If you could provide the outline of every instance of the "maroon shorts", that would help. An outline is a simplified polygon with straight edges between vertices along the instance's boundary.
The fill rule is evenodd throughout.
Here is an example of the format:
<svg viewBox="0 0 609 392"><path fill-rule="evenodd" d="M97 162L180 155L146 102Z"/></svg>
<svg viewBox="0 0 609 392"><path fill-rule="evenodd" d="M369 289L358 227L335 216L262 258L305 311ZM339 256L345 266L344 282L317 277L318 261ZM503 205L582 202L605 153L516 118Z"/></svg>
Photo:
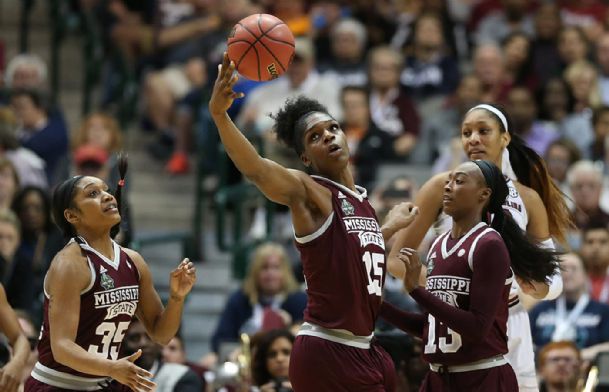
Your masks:
<svg viewBox="0 0 609 392"><path fill-rule="evenodd" d="M74 390L61 388L49 385L41 382L37 380L30 376L26 381L24 389L24 392L74 392ZM113 381L110 385L99 390L101 392L130 392L131 389L115 381Z"/></svg>
<svg viewBox="0 0 609 392"><path fill-rule="evenodd" d="M395 391L396 379L393 361L387 352L378 345L373 343L370 349L363 349L353 347L312 336L297 336L291 353L289 374L291 383L295 392L341 392L372 392Z"/></svg>
<svg viewBox="0 0 609 392"><path fill-rule="evenodd" d="M424 380L419 391L441 392L443 391L458 392L490 391L499 392L519 392L516 376L510 364L479 370L443 374L430 370Z"/></svg>

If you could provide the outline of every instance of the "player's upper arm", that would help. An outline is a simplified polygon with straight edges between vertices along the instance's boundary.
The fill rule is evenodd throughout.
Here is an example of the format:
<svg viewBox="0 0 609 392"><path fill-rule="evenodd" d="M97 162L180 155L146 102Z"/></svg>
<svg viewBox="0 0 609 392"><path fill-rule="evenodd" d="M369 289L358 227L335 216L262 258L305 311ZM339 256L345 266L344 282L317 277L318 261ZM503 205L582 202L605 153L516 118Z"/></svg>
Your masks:
<svg viewBox="0 0 609 392"><path fill-rule="evenodd" d="M9 304L6 295L5 290L0 283L0 333L4 334L7 338L10 343L13 344L21 333L21 330L16 316L13 310Z"/></svg>
<svg viewBox="0 0 609 392"><path fill-rule="evenodd" d="M300 170L288 169L269 159L261 158L257 167L250 171L244 172L247 178L254 183L267 198L279 204L290 206L296 203L301 202L306 198L307 194L305 186L303 182L303 177L308 175Z"/></svg>
<svg viewBox="0 0 609 392"><path fill-rule="evenodd" d="M52 349L56 357L60 357L60 343L65 339L75 342L79 322L80 308L80 298L82 293L91 287L93 276L86 258L81 252L80 247L75 243L65 248L56 255L48 271L45 285L49 298L49 318Z"/></svg>
<svg viewBox="0 0 609 392"><path fill-rule="evenodd" d="M522 197L527 211L528 217L527 233L537 241L542 241L550 237L548 218L547 211L539 194L534 190L521 184L517 184L518 190Z"/></svg>
<svg viewBox="0 0 609 392"><path fill-rule="evenodd" d="M122 248L127 254L135 265L140 276L139 285L139 294L138 307L136 313L139 319L143 324L147 331L149 336L154 336L153 332L155 323L162 313L164 308L161 300L154 287L152 276L148 266L142 256L137 252L127 248Z"/></svg>

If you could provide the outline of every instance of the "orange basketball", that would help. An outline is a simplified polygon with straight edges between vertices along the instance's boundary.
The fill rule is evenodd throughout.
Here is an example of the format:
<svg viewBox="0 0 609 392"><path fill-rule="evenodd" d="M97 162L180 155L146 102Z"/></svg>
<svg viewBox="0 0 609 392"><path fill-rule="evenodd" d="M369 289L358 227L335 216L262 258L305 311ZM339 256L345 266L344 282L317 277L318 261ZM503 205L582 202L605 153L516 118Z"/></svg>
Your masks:
<svg viewBox="0 0 609 392"><path fill-rule="evenodd" d="M253 14L239 21L233 28L228 39L228 57L234 62L239 73L249 79L257 81L266 81L277 78L286 71L293 58L295 43L293 34L285 23L277 17L267 14Z"/></svg>

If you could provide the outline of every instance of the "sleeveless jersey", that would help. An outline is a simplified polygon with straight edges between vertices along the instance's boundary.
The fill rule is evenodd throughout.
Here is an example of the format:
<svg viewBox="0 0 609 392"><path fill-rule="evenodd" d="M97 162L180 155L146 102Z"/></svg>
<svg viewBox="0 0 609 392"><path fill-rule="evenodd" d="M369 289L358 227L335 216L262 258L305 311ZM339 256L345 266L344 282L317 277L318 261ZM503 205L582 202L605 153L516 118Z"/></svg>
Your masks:
<svg viewBox="0 0 609 392"><path fill-rule="evenodd" d="M91 283L81 294L81 299L79 321L75 343L87 351L111 360L118 360L121 343L138 306L139 292L139 273L136 266L119 245L113 242L114 254L112 261L88 245L84 239L78 237L69 241L78 243L87 258L91 274ZM38 345L39 359L32 373L32 377L43 383L66 389L93 390L106 379L81 373L56 362L51 351L49 316L49 297L45 291L43 324Z"/></svg>
<svg viewBox="0 0 609 392"><path fill-rule="evenodd" d="M526 231L528 223L528 216L525 204L513 181L506 177L509 193L503 206L504 210L508 211L514 220L523 231ZM450 230L452 226L452 218L442 212L434 225L434 230L439 236L439 234ZM514 278L510 291L509 300L511 304L516 304L518 300L519 287L517 282Z"/></svg>
<svg viewBox="0 0 609 392"><path fill-rule="evenodd" d="M296 237L296 244L301 256L307 287L308 300L303 320L325 328L347 330L355 335L368 336L372 334L376 318L380 308L386 268L384 240L374 211L367 199L367 193L364 188L357 186L357 192L323 177L312 176L315 181L331 191L333 211L322 226L315 232L304 237Z"/></svg>
<svg viewBox="0 0 609 392"><path fill-rule="evenodd" d="M461 309L468 310L470 305L470 285L473 274L473 261L476 256L476 248L490 239L501 238L499 234L485 223L481 222L458 240L452 240L448 231L437 238L430 249L427 260L428 268L428 274L426 285L427 290L450 305ZM505 280L502 296L505 300L501 301L490 332L483 341L474 342L462 338L460 334L452 330L429 314L423 331L424 343L424 359L431 363L441 363L448 366L468 363L506 353L508 352L507 342L508 294L513 276Z"/></svg>

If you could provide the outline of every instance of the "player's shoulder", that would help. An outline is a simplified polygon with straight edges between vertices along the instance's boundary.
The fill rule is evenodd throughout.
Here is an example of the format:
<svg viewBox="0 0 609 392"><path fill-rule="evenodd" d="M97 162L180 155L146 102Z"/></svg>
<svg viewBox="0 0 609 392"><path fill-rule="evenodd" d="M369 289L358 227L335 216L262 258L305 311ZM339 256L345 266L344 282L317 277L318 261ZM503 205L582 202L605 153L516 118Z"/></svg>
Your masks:
<svg viewBox="0 0 609 392"><path fill-rule="evenodd" d="M537 191L532 188L525 185L517 181L513 181L514 186L520 195L523 201L527 207L527 209L536 208L543 205L542 199L541 198Z"/></svg>
<svg viewBox="0 0 609 392"><path fill-rule="evenodd" d="M71 242L67 244L56 254L51 263L51 267L61 267L65 264L68 263L72 265L76 264L80 261L84 262L87 258L79 245L75 242Z"/></svg>
<svg viewBox="0 0 609 392"><path fill-rule="evenodd" d="M138 268L140 271L143 264L144 266L145 262L145 261L142 255L136 251L132 249L125 247L121 247L121 249L128 257Z"/></svg>
<svg viewBox="0 0 609 392"><path fill-rule="evenodd" d="M502 245L504 244L503 240L500 234L496 230L489 226L487 226L480 229L473 237L473 243L478 247L494 246L500 243Z"/></svg>

